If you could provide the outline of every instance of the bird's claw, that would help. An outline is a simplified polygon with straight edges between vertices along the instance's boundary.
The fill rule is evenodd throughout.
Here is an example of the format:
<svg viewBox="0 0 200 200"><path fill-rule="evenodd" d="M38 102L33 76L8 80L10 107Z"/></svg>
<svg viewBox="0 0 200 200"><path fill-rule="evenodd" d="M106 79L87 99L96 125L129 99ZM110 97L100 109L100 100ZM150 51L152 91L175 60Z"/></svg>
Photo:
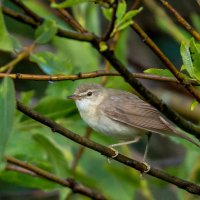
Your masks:
<svg viewBox="0 0 200 200"><path fill-rule="evenodd" d="M142 163L143 163L144 166L145 164L146 170L145 170L141 173L148 173L150 171L151 167L147 162L143 161Z"/></svg>
<svg viewBox="0 0 200 200"><path fill-rule="evenodd" d="M110 145L109 148L114 152L114 156L113 154L112 156L108 158L108 163L111 163L111 160L116 157L118 156L119 152L115 149L111 146L113 145Z"/></svg>

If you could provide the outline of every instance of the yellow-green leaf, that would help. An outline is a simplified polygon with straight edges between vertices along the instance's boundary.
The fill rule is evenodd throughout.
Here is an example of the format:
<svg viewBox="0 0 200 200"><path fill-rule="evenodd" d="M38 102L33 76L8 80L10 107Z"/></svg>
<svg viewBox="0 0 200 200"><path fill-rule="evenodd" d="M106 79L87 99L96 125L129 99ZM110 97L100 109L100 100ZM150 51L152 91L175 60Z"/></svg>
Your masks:
<svg viewBox="0 0 200 200"><path fill-rule="evenodd" d="M193 111L198 104L198 101L194 100L191 105L190 108L191 111Z"/></svg>

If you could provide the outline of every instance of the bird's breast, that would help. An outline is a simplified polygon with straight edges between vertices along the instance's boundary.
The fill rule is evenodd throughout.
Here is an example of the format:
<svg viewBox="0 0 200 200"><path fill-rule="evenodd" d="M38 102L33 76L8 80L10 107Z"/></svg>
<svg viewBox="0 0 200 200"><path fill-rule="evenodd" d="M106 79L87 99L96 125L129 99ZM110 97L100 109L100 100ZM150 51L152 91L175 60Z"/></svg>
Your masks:
<svg viewBox="0 0 200 200"><path fill-rule="evenodd" d="M106 116L105 114L101 113L101 111L98 112L96 109L90 109L89 111L85 112L80 112L80 114L84 121L93 129L98 132L102 133L120 140L126 140L133 139L135 136L136 131L134 128L127 125L111 119Z"/></svg>
<svg viewBox="0 0 200 200"><path fill-rule="evenodd" d="M83 120L93 129L98 132L100 132L113 137L120 140L129 140L134 138L137 131L137 130L132 127L128 125L112 119L108 117L107 116L101 109L99 106L92 105L91 102L83 101L77 101L76 104Z"/></svg>

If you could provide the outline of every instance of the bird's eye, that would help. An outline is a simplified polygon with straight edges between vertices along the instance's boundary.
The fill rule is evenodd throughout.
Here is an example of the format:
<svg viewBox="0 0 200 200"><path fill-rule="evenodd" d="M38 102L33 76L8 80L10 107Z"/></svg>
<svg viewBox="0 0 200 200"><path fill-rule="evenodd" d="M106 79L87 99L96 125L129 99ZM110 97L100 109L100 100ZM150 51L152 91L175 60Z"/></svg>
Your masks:
<svg viewBox="0 0 200 200"><path fill-rule="evenodd" d="M92 92L91 91L87 93L87 96L91 96L92 94Z"/></svg>

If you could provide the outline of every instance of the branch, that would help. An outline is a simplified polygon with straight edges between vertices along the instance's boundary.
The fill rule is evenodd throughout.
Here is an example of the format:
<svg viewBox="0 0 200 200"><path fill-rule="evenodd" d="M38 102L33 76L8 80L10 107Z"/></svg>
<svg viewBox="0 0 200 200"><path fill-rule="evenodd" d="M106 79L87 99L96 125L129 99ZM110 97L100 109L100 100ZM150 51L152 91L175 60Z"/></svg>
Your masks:
<svg viewBox="0 0 200 200"><path fill-rule="evenodd" d="M34 28L36 28L39 24L40 26L40 22L36 22L33 18L26 16L16 12L9 8L3 7L5 6L0 5L1 8L2 6L2 10L4 14L13 18L16 20L31 26Z"/></svg>
<svg viewBox="0 0 200 200"><path fill-rule="evenodd" d="M133 77L131 73L113 54L113 52L106 50L108 51L100 52L124 78L139 94L144 97L144 99L155 107L169 119L176 124L181 128L182 128L199 139L200 139L200 127L191 123L183 118L171 109L164 103L159 99L152 93L141 84L138 80ZM96 49L98 49L98 45L94 44L96 47Z"/></svg>
<svg viewBox="0 0 200 200"><path fill-rule="evenodd" d="M142 2L142 0L134 0L134 1L130 7L131 10L139 8L139 7Z"/></svg>
<svg viewBox="0 0 200 200"><path fill-rule="evenodd" d="M41 22L37 21L37 22L33 20L33 18L23 15L12 10L13 9L6 8L2 6L3 13L8 16L12 17L14 19L24 23L28 25L30 25L34 28L37 28L40 24L41 26ZM83 34L75 32L69 31L59 28L58 27L58 31L57 35L63 37L67 37L67 38L76 40L81 41L86 41L90 42L94 40L95 38L95 36L91 34L87 33Z"/></svg>
<svg viewBox="0 0 200 200"><path fill-rule="evenodd" d="M198 138L200 138L200 127L199 127L184 119L171 109L148 90L139 82L135 79L132 75L118 59L116 59L112 52L107 50L108 51L101 52L99 48L99 38L93 35L91 36L90 34L87 38L85 35L81 34L74 33L67 31L60 29L59 36L67 38L75 39L83 41L88 41L98 50L100 54L106 58L113 66L125 79L140 95L144 97L144 99L155 107L161 112L170 120L176 124L181 128ZM144 40L144 41L148 42L149 47L154 45L154 43L140 27L141 26L137 25L134 21L133 27ZM169 66L175 67L169 60L166 56L162 57L161 58L166 65ZM159 56L159 57L163 55L163 54L157 46L155 46L155 49L151 48L153 49L155 54ZM18 20L18 18L16 18L8 13L8 15ZM26 24L32 25L33 24L29 23ZM152 42L149 44L149 41ZM184 85L182 82L180 83ZM74 37L72 37L73 35L74 34ZM14 14L16 14L15 11ZM23 22L26 23L26 21Z"/></svg>
<svg viewBox="0 0 200 200"><path fill-rule="evenodd" d="M170 3L164 0L160 0L163 5L174 15L179 23L197 40L200 41L200 34L185 20L175 8L173 8L173 6L169 4Z"/></svg>
<svg viewBox="0 0 200 200"><path fill-rule="evenodd" d="M190 84L186 84L185 81L185 79L182 73L178 71L171 61L165 56L165 55L153 41L144 31L135 21L131 26L138 34L143 40L150 48L160 59L165 65L172 73L177 79L186 89L191 95L195 97L198 102L200 103L200 95L199 91Z"/></svg>
<svg viewBox="0 0 200 200"><path fill-rule="evenodd" d="M25 174L35 177L37 177L36 173L33 172L22 167L11 164L6 164L8 165L4 168L8 171L14 171Z"/></svg>
<svg viewBox="0 0 200 200"><path fill-rule="evenodd" d="M37 21L41 21L42 23L43 19L36 14L30 9L21 2L21 0L11 0L12 2L13 3L22 9L27 15L31 17L37 22Z"/></svg>
<svg viewBox="0 0 200 200"><path fill-rule="evenodd" d="M7 70L10 72L11 72L15 65L16 65L21 61L27 57L28 57L35 47L35 43L32 44L28 47L24 48L21 52L18 53L17 57L5 65L1 67L0 68L0 72L3 72ZM6 74L8 74L7 72Z"/></svg>
<svg viewBox="0 0 200 200"><path fill-rule="evenodd" d="M76 30L80 32L81 33L87 33L87 30L84 29L79 22L72 17L67 11L67 10L60 8L58 8L56 9L61 16L67 24L68 24ZM56 0L48 0L52 3L56 2Z"/></svg>
<svg viewBox="0 0 200 200"><path fill-rule="evenodd" d="M109 60L111 64L116 64L118 65L113 65L123 76L126 80L128 82L143 96L150 102L160 108L160 110L168 112L168 116L170 116L170 113L177 118L173 121L175 121L183 123L182 127L186 127L186 129L191 129L195 130L197 135L199 135L199 127L193 126L195 125L190 126L187 121L186 121L181 118L175 113L168 109L166 105L161 103L158 99L154 96L134 78L133 78L131 74L113 55L110 51L101 52L98 48L98 38L92 35L84 36L86 35L69 32L61 29L58 35L65 37L84 41L88 41L92 42L95 47L103 56ZM39 122L49 127L54 131L59 133L72 140L87 147L99 152L104 155L110 157L114 154L112 150L102 145L96 143L80 136L64 128L53 121L43 116L38 113L31 110L18 102L18 109L22 112ZM156 177L165 181L173 184L191 193L196 194L200 194L200 186L197 185L188 181L186 181L170 175L158 169L153 168L147 173L150 175ZM138 170L142 172L147 169L144 164L137 161L129 158L120 154L114 159L116 160ZM94 41L95 38L97 41Z"/></svg>
<svg viewBox="0 0 200 200"><path fill-rule="evenodd" d="M33 110L17 101L17 106L18 110L35 120L47 126L54 132L56 132L64 136L77 143L94 150L108 157L112 157L113 153L114 154L113 150L107 147L92 141L77 134L76 134L69 130L63 127L55 122ZM196 184L179 178L168 174L161 170L152 167L148 173L147 174L172 184L176 185L176 186L194 194L200 194L200 186ZM133 159L131 159L121 154L117 154L119 155L113 159L120 162L124 164L141 172L143 172L146 170L146 166L144 164Z"/></svg>
<svg viewBox="0 0 200 200"><path fill-rule="evenodd" d="M118 0L114 0L114 2L112 8L112 16L111 21L108 28L107 32L104 37L104 39L105 41L109 39L111 35L112 31L113 32L115 24L116 19L116 15L118 6Z"/></svg>
<svg viewBox="0 0 200 200"><path fill-rule="evenodd" d="M37 175L41 177L51 181L59 184L65 187L69 187L75 193L79 193L96 200L106 200L106 198L102 195L91 189L77 182L73 179L72 178L64 179L60 178L57 176L42 169L30 164L26 162L21 161L13 157L8 157L8 156L5 158L7 162L21 167L21 169L8 166L7 169L9 169L21 172L22 173L26 172L24 170L22 171L23 168L28 170L29 171L29 175Z"/></svg>
<svg viewBox="0 0 200 200"><path fill-rule="evenodd" d="M94 78L96 78L104 76L121 76L118 72L103 70L98 70L92 72L82 73L67 75L45 75L25 74L20 73L14 74L12 74L0 73L0 78L2 78L8 76L13 79L24 80L46 81L53 81L76 80ZM145 79L156 81L166 82L171 83L180 84L176 79L172 77L168 77L151 74L141 73L132 73L132 75L134 78ZM188 84L189 83L199 87L200 83L196 82L195 80L191 79L192 80L188 80Z"/></svg>

